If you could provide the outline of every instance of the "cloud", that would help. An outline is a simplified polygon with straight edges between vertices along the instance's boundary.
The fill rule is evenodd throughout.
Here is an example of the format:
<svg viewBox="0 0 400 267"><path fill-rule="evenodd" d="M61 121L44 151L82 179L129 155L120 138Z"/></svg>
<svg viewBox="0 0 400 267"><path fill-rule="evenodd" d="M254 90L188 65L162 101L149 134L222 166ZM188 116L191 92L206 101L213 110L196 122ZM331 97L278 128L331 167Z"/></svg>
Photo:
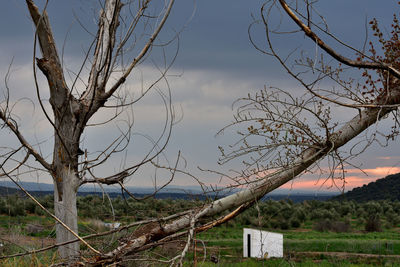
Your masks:
<svg viewBox="0 0 400 267"><path fill-rule="evenodd" d="M343 188L347 191L356 187L359 187L374 181L378 179L383 178L391 174L398 173L400 172L400 167L384 166L379 166L375 168L365 169L360 170L355 168L350 169L346 169L346 175L344 179L336 179L328 178L327 179L328 175L322 176L319 179L315 176L308 174L287 183L280 188L288 189L302 189L315 190L319 189L324 190L342 190ZM323 169L325 172L329 169Z"/></svg>
<svg viewBox="0 0 400 267"><path fill-rule="evenodd" d="M181 36L182 46L175 66L167 75L172 94L172 100L178 115L184 114L182 121L175 127L171 141L172 152L181 149L195 169L198 165L211 169L219 155L217 147L220 142L230 144L234 133L227 133L218 139L214 138L214 133L233 120L232 101L263 88L264 84L289 90L292 96L302 95L304 91L295 80L290 78L273 58L264 56L250 45L247 34L247 28L252 21L251 13L258 15L262 2L240 3L231 4L227 1L207 1L199 2L198 12ZM36 101L32 72L33 27L24 4L18 4L19 9L15 8L16 1L3 1L8 5L15 5L4 9L3 21L13 21L10 26L1 28L3 38L0 48L0 57L4 59L0 68L0 73L4 74L13 55L15 55L15 64L10 82L14 102L22 97L28 97ZM150 134L156 136L165 118L163 102L157 92L152 92L133 108L135 123L134 131ZM399 148L395 145L384 149L386 154L376 158L377 151L368 154L362 159L369 177L355 169L347 169L347 188L372 179L381 178L400 169L389 167L392 162L375 162L378 160L395 160L387 151L391 149L395 156ZM23 119L22 128L30 140L35 140L33 134L40 136L47 133L52 136L52 131L36 103L35 115L29 103L23 100L15 109L16 114ZM67 40L64 61L64 66L77 72L84 48L80 47L89 38L75 22ZM50 6L49 14L60 50L73 17L69 13L71 3L61 1ZM126 89L121 91L121 95L128 91L136 99L143 88L148 87L160 73L153 67L142 63L133 73L133 77L127 80ZM90 146L91 150L100 149L119 133L114 123L104 127L92 128L88 132L82 145ZM334 21L330 25L341 30L345 29L346 38L359 42L360 38L343 23L343 17L337 22L336 12L332 12L332 5L339 11L343 8L342 4L323 4L321 0L321 8L328 8L324 13ZM293 182L293 186L316 188L323 184L324 178L317 183L315 178L309 174ZM91 9L77 9L78 14L87 15L82 17L85 26L96 25L92 19ZM190 9L178 9L173 20L181 23L182 17L186 18L192 11L192 3L185 3ZM340 122L348 120L353 115L346 109L334 109L336 120ZM385 15L390 8L375 9L375 4L363 5L363 9L381 13L380 17L390 22L391 18ZM276 43L281 51L291 50L287 45L298 46L298 42L290 42L279 41L280 37ZM39 73L42 99L48 99L47 83ZM103 120L110 117L110 110L102 109L93 121ZM346 16L346 20L356 21L362 30L364 26L362 14L358 12L360 19ZM253 37L264 42L265 34L260 27ZM79 87L80 93L84 90L88 69L86 69ZM131 159L140 156L141 150L129 149ZM156 87L165 93L166 85L163 81ZM311 52L314 57L314 47L307 46ZM218 171L227 166L216 166ZM242 167L237 164L233 168L237 170ZM67 84L72 84L67 74ZM306 41L301 39L292 39L301 42ZM380 125L380 129L385 128L385 124ZM357 28L353 22L350 27ZM211 3L214 9L208 9ZM49 110L48 102L44 103ZM229 13L225 12L229 5ZM203 179L212 182L216 180ZM352 13L349 8L346 12ZM328 185L328 180L323 187Z"/></svg>
<svg viewBox="0 0 400 267"><path fill-rule="evenodd" d="M400 160L400 156L378 156L380 157L376 157L376 159L381 160Z"/></svg>
<svg viewBox="0 0 400 267"><path fill-rule="evenodd" d="M363 170L357 169L346 169L346 173L349 174L361 174L365 176L364 174L365 172L368 176L379 177L384 177L390 174L397 173L399 173L400 171L400 167L386 166L381 166L371 169L361 169Z"/></svg>

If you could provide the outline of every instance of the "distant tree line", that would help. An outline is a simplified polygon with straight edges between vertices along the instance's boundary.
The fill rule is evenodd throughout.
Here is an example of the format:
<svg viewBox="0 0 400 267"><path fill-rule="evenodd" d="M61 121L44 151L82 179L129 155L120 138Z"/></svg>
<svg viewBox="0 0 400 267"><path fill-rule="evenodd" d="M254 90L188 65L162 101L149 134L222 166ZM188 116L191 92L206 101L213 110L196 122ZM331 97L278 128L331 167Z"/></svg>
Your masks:
<svg viewBox="0 0 400 267"><path fill-rule="evenodd" d="M303 227L311 227L316 230L321 231L347 232L360 228L366 231L379 231L384 228L400 227L400 201L385 200L364 202L348 201L320 201L314 200L295 203L290 200L267 200L258 203L244 212L228 224L228 226L249 227L260 227L266 229L278 229L285 230ZM206 204L206 201L175 199L157 199L151 198L143 200L124 199L120 197L112 198L90 195L78 198L77 202L79 217L84 218L92 218L107 221L114 221L129 222L145 220L149 218L168 216L194 207L199 207ZM11 216L23 216L32 214L41 216L45 214L43 210L29 199L16 195L0 198L0 214ZM44 207L52 212L54 208L52 195L38 197Z"/></svg>
<svg viewBox="0 0 400 267"><path fill-rule="evenodd" d="M270 201L261 202L254 208L248 210L241 215L236 219L236 223L240 224L269 229L280 229L285 230L290 229L294 229L311 225L313 229L320 231L348 232L354 229L363 229L366 231L381 231L383 227L387 228L398 227L400 223L400 202L388 200L362 202L350 201L321 201L313 200L300 203L294 203L290 200Z"/></svg>

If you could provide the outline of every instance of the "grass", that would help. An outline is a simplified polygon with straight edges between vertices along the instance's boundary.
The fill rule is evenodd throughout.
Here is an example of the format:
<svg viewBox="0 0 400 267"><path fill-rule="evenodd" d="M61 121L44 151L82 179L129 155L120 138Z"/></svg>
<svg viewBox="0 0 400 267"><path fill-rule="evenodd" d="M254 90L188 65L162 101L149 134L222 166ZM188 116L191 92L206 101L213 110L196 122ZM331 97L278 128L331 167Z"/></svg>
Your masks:
<svg viewBox="0 0 400 267"><path fill-rule="evenodd" d="M394 228L396 229L386 230L382 232L366 232L360 231L344 233L326 232L320 232L312 230L308 231L299 231L293 230L285 231L281 231L271 230L274 232L280 232L284 234L286 239L334 239L340 238L341 239L363 239L363 240L367 239L371 240L372 239L379 239L379 240L383 239L400 240L400 232L398 228Z"/></svg>
<svg viewBox="0 0 400 267"><path fill-rule="evenodd" d="M0 260L0 266L15 267L27 266L36 267L46 267L57 262L57 252L55 251L49 251L45 253L41 253L40 255L33 255L21 257L12 258Z"/></svg>
<svg viewBox="0 0 400 267"><path fill-rule="evenodd" d="M199 264L197 266L320 266L400 266L400 259L380 257L370 258L350 255L344 259L335 257L324 252L339 252L384 255L400 255L400 228L385 229L381 232L366 233L359 229L346 233L320 232L312 230L312 222L307 221L300 230L270 230L274 232L284 233L284 248L285 258L262 260L242 258L243 227L237 224L222 225L206 232L197 234L196 238L204 241L207 249L206 261L201 263L203 256L202 252L198 253ZM24 249L10 242L1 241L4 245L0 251L2 255L22 252L26 249L40 248L40 239L48 237L54 237L54 221L50 218L43 216L32 215L12 217L0 214L0 230L13 238L13 242L23 238L29 238L37 240L36 246L24 244ZM54 263L56 252L53 250L48 252L30 256L8 259L0 261L0 266L46 266L50 263ZM78 221L80 235L85 235L105 230L104 225L100 220L92 219L83 219ZM39 224L44 226L44 230L37 233L27 234L25 228L27 224ZM187 256L186 266L192 266L193 250ZM218 265L210 261L210 255L217 255L220 261ZM96 247L105 241L99 238L98 242L94 241ZM306 252L322 252L310 254ZM109 246L116 245L109 242Z"/></svg>
<svg viewBox="0 0 400 267"><path fill-rule="evenodd" d="M336 252L359 253L367 254L388 255L400 255L400 240L367 240L347 239L305 240L292 240L285 240L284 247L285 252L311 251L320 252Z"/></svg>
<svg viewBox="0 0 400 267"><path fill-rule="evenodd" d="M396 258L375 257L369 256L361 257L353 253L383 255L400 255L400 232L398 228L376 232L367 233L360 230L353 232L346 233L322 232L311 230L311 227L295 230L270 230L273 232L279 232L284 234L284 253L286 257L282 259L269 259L264 261L249 259L243 261L242 255L243 237L243 227L236 225L231 227L222 226L212 229L205 233L198 234L197 238L202 239L210 251L216 250L222 262L220 266L347 266L400 266L400 259ZM345 252L346 257L342 259L334 256L325 255L324 252ZM213 263L207 262L199 266L217 266ZM309 254L305 252L322 252Z"/></svg>
<svg viewBox="0 0 400 267"><path fill-rule="evenodd" d="M350 263L344 260L326 259L319 260L315 261L316 260L307 259L302 262L296 262L288 260L282 259L256 260L254 259L250 259L237 262L232 262L224 260L218 263L219 265L211 262L199 263L196 265L199 267L213 267L217 266L232 267L258 267L262 266L269 267L317 267L330 267L334 266L341 267L356 267L354 266L363 267L372 267L377 266L376 262L370 264L368 263L360 263L358 264ZM387 262L383 262L379 265L388 266L399 266L388 261ZM184 266L193 266L193 263L189 263Z"/></svg>

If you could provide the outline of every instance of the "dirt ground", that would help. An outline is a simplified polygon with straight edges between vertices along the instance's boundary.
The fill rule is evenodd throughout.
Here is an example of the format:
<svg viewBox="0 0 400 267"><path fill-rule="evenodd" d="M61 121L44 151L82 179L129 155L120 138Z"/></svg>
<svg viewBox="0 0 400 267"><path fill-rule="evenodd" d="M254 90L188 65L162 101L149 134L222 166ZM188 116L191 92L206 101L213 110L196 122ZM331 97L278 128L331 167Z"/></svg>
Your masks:
<svg viewBox="0 0 400 267"><path fill-rule="evenodd" d="M28 247L35 248L41 248L53 245L55 244L55 240L54 238L44 237L38 237L23 235L17 232L9 231L3 228L0 228L0 242L4 245L8 244L12 244L26 248Z"/></svg>

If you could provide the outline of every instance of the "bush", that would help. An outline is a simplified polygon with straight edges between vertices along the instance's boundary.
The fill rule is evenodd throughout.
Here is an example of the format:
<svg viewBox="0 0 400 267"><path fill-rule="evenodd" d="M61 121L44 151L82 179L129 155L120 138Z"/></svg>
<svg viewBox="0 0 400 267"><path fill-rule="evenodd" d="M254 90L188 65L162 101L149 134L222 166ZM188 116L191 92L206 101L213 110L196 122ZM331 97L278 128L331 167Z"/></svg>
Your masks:
<svg viewBox="0 0 400 267"><path fill-rule="evenodd" d="M331 224L330 220L326 219L322 220L320 220L315 223L313 227L314 230L321 232L329 231L331 228Z"/></svg>
<svg viewBox="0 0 400 267"><path fill-rule="evenodd" d="M365 226L365 231L370 232L380 232L382 231L382 227L380 219L376 216L370 216L367 220Z"/></svg>
<svg viewBox="0 0 400 267"><path fill-rule="evenodd" d="M349 222L337 221L336 221L331 223L331 228L330 230L334 232L340 233L345 232L349 232L351 229L350 223Z"/></svg>
<svg viewBox="0 0 400 267"><path fill-rule="evenodd" d="M46 214L44 210L40 207L36 205L35 208L34 213L37 215L41 216Z"/></svg>
<svg viewBox="0 0 400 267"><path fill-rule="evenodd" d="M0 214L7 214L8 212L7 206L4 200L2 199L0 199Z"/></svg>
<svg viewBox="0 0 400 267"><path fill-rule="evenodd" d="M13 217L20 216L25 216L26 214L24 207L22 203L17 203L14 205L9 207L9 215Z"/></svg>
<svg viewBox="0 0 400 267"><path fill-rule="evenodd" d="M345 232L349 232L351 229L350 222L337 221L333 221L326 219L325 220L321 220L315 223L313 229L320 232L331 231L339 233Z"/></svg>
<svg viewBox="0 0 400 267"><path fill-rule="evenodd" d="M328 210L321 208L317 208L319 209L316 209L311 212L311 216L310 216L312 220L319 219L332 219L338 216L335 210L330 209Z"/></svg>
<svg viewBox="0 0 400 267"><path fill-rule="evenodd" d="M299 221L297 218L292 218L290 222L291 227L294 228L299 228L301 225L300 219Z"/></svg>
<svg viewBox="0 0 400 267"><path fill-rule="evenodd" d="M35 209L37 205L32 201L28 201L25 206L25 209L28 213L33 214L35 213Z"/></svg>
<svg viewBox="0 0 400 267"><path fill-rule="evenodd" d="M303 209L299 208L301 209L297 209L293 215L293 218L297 218L295 219L298 220L300 222L304 222L306 219L306 214Z"/></svg>
<svg viewBox="0 0 400 267"><path fill-rule="evenodd" d="M290 227L290 225L288 221L286 220L282 220L280 224L280 229L283 230L288 230Z"/></svg>
<svg viewBox="0 0 400 267"><path fill-rule="evenodd" d="M280 221L276 219L274 219L270 220L270 224L269 222L271 228L276 229L280 228L281 223Z"/></svg>

